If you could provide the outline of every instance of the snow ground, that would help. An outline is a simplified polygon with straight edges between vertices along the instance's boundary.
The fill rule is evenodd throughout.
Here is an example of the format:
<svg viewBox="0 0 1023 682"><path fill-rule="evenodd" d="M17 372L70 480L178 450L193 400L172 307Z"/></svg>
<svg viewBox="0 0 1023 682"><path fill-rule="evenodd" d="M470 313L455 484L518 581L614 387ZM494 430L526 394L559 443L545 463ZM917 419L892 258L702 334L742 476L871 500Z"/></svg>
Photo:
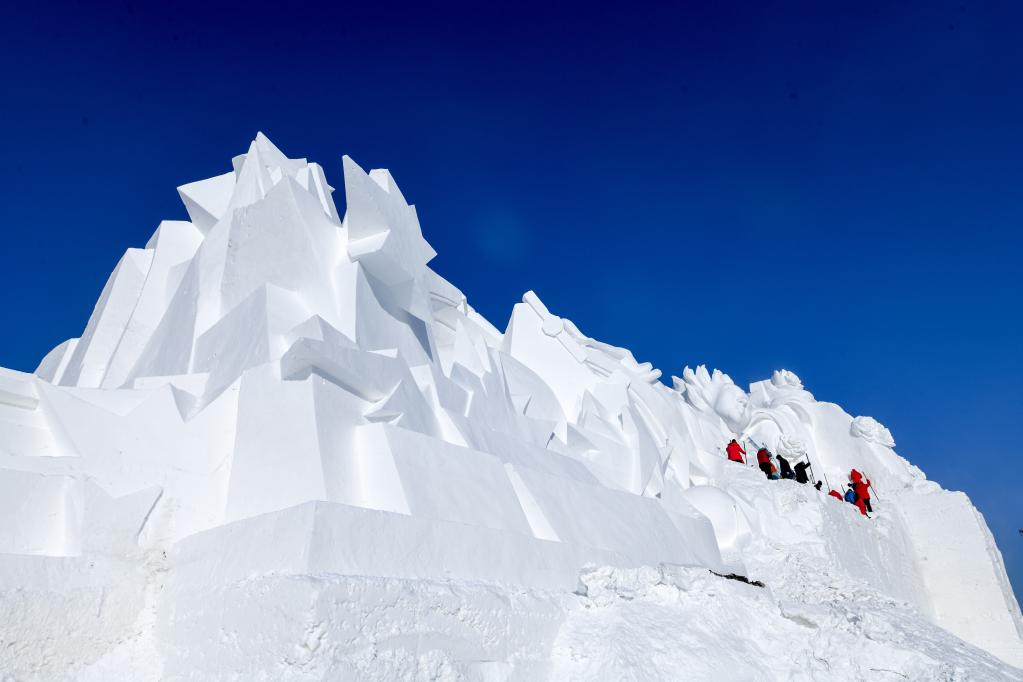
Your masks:
<svg viewBox="0 0 1023 682"><path fill-rule="evenodd" d="M5 641L6 682L37 680L274 680L301 682L317 680L503 681L518 680L817 680L1022 681L1023 673L934 625L909 602L889 596L849 573L849 560L830 554L827 543L807 542L824 519L849 543L859 528L867 538L886 532L886 509L866 521L852 506L790 481L769 482L738 466L728 469L720 486L760 501L762 515L771 514L774 535L756 534L740 553L751 578L766 583L764 589L714 575L707 568L670 565L623 568L590 565L582 570L576 591L524 589L466 580L418 580L320 573L303 574L268 571L201 584L185 571L180 553L153 550L95 568L79 562L76 569L100 580L80 576L62 596L50 588L61 574L36 578L39 591L4 592L0 607L26 625L18 641ZM56 634L45 626L63 612L67 630Z"/></svg>
<svg viewBox="0 0 1023 682"><path fill-rule="evenodd" d="M852 580L837 579L797 555L784 555L781 561L767 562L762 568L772 576L766 588L755 587L690 568L596 569L582 577L587 593L571 611L554 644L551 680L898 680L938 681L1023 680L1023 673L930 624L905 603L890 599Z"/></svg>

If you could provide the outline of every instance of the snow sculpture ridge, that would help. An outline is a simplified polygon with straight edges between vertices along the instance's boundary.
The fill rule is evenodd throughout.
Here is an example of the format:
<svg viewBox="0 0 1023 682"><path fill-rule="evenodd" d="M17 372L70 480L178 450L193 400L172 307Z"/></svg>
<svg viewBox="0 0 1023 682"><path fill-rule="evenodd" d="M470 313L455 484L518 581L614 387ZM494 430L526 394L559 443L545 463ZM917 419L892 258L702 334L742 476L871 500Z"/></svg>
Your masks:
<svg viewBox="0 0 1023 682"><path fill-rule="evenodd" d="M759 567L765 542L810 553L853 581L907 602L941 626L1009 661L1023 662L1019 612L988 529L964 496L943 492L893 451L890 433L877 422L816 401L795 374L781 369L746 392L720 371L689 367L667 388L657 370L628 351L588 337L572 322L551 312L533 291L525 292L502 333L471 308L464 294L428 266L436 254L424 237L417 214L387 170L365 171L347 156L342 159L346 212L340 217L322 167L302 159L290 159L260 132L227 173L178 187L189 221L163 221L143 249L129 249L115 267L81 337L63 342L44 357L34 375L0 369L0 586L0 605L26 615L15 626L25 642L53 630L57 612L95 620L96 600L119 594L123 621L110 617L85 648L115 652L129 630L168 654L153 664L187 676L202 661L187 633L220 621L204 604L207 599L224 607L242 585L315 576L410 581L435 595L437 580L571 594L586 563L657 574L660 565L745 573ZM766 488L759 471L726 462L719 449L733 437L813 462L817 474L839 482L853 465L868 472L895 512L866 527L852 509L802 489L771 506L789 482ZM916 558L946 540L932 510L937 506L962 529L964 540L953 556L983 580L952 586L950 566ZM85 664L72 647L41 660L26 646L11 665L16 671ZM62 603L55 583L77 586L87 598ZM856 555L831 534L836 528L870 549ZM18 611L28 597L54 608ZM270 646L274 666L289 657Z"/></svg>

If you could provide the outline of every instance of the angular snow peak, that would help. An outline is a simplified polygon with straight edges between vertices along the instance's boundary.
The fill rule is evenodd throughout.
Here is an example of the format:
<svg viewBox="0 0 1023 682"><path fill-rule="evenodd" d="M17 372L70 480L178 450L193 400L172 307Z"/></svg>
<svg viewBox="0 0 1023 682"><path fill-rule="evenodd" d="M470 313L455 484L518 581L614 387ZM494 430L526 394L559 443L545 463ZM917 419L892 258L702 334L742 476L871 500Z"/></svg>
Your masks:
<svg viewBox="0 0 1023 682"><path fill-rule="evenodd" d="M423 236L417 214L386 169L366 172L346 156L342 161L347 213L339 217L322 167L284 154L260 133L227 173L178 188L190 220L162 222L144 249L128 249L112 273L80 338L64 342L45 357L34 375L0 370L0 607L21 645L4 653L4 672L19 677L170 678L408 678L434 654L467 678L538 679L547 673L555 636L584 564L599 564L607 575L683 575L682 566L771 580L776 573L818 567L786 581L833 595L828 579L908 604L941 626L1009 661L1021 661L1020 615L988 529L964 496L945 493L892 451L891 433L869 418L853 419L834 404L817 402L794 374L781 369L746 392L720 371L686 367L671 389L659 382L661 372L627 350L590 338L528 291L513 309L504 334L473 310L463 293L428 267L435 253ZM757 468L726 461L722 449L730 438L813 464L812 473L841 488L853 466L865 472L884 499L874 519L794 481L767 482ZM431 644L422 638L444 609L418 601L454 582L476 586L459 596L500 622ZM396 616L378 623L391 655L358 658L343 651L379 651L376 641L337 647L354 639L327 623L368 622L384 611ZM318 614L298 593L324 589L331 616ZM493 647L493 631L520 642L535 667L508 646ZM66 622L82 622L85 640L63 641ZM374 601L389 590L405 595L384 610ZM257 598L274 607L232 613ZM146 661L154 670L127 671L125 661ZM748 609L778 610L764 595ZM826 639L845 628L821 622ZM350 618L332 609L363 609ZM715 621L690 612L688 622ZM664 592L652 583L644 599ZM948 527L959 537L949 550ZM955 580L957 566L972 579Z"/></svg>
<svg viewBox="0 0 1023 682"><path fill-rule="evenodd" d="M208 232L213 226L226 212L229 206L236 182L235 172L229 172L209 179L186 184L178 187L178 193L189 215L192 224L204 234Z"/></svg>
<svg viewBox="0 0 1023 682"><path fill-rule="evenodd" d="M397 306L424 321L430 321L429 301L423 280L426 272L426 264L437 254L423 238L414 206L408 205L389 172L385 170L374 170L368 175L346 155L343 159L347 208L345 220L348 236L348 254L351 260L363 266L369 275L383 284L388 298L392 297Z"/></svg>

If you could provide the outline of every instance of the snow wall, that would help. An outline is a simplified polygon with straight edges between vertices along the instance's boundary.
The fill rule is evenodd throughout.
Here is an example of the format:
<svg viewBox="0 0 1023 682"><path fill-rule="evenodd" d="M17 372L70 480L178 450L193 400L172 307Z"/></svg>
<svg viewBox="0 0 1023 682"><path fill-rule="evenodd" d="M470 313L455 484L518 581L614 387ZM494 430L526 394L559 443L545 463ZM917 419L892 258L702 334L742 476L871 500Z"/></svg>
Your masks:
<svg viewBox="0 0 1023 682"><path fill-rule="evenodd" d="M33 375L0 369L0 653L0 672L23 679L113 679L128 672L140 679L321 679L335 673L359 678L518 679L603 677L601 671L559 670L556 641L573 618L565 600L580 598L595 565L610 571L669 571L736 573L772 582L772 573L802 562L815 566L793 582L837 575L1004 661L1023 666L1023 624L1000 555L983 519L963 493L946 492L894 452L892 435L880 423L814 399L793 373L782 370L744 391L719 371L686 368L669 389L655 369L626 350L593 340L527 292L502 333L473 310L462 293L427 266L435 253L423 237L417 216L386 169L367 172L343 158L346 215L340 218L321 166L287 157L261 133L228 173L178 188L191 220L162 222L144 249L130 248L116 265L82 335L50 351ZM852 506L790 481L769 482L753 467L725 461L723 446L733 437L813 465L813 473L839 489L853 466L869 475L880 499L874 519L863 519Z"/></svg>

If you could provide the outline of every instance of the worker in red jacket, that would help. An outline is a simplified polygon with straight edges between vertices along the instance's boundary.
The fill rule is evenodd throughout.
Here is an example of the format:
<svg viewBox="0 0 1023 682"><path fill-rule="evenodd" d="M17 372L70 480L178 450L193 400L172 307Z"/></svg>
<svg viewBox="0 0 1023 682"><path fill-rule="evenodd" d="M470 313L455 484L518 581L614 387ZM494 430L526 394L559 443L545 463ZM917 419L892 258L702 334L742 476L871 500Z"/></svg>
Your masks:
<svg viewBox="0 0 1023 682"><path fill-rule="evenodd" d="M862 475L857 469L852 469L850 473L850 480L854 485L862 481Z"/></svg>
<svg viewBox="0 0 1023 682"><path fill-rule="evenodd" d="M858 508L860 512L863 516L867 516L867 514L863 500L858 496L855 490L854 484L850 483L846 492L844 499Z"/></svg>
<svg viewBox="0 0 1023 682"><path fill-rule="evenodd" d="M757 459L759 468L764 472L766 477L770 480L771 476L772 464L770 460L771 457L769 451L765 448L761 447L757 453Z"/></svg>
<svg viewBox="0 0 1023 682"><path fill-rule="evenodd" d="M869 490L871 483L868 478L864 484L862 476L858 481L854 482L853 486L858 500L862 501L866 511L873 513L870 500L870 495Z"/></svg>
<svg viewBox="0 0 1023 682"><path fill-rule="evenodd" d="M739 445L735 439L732 439L726 448L728 460L745 464L742 455L746 454L745 450Z"/></svg>

